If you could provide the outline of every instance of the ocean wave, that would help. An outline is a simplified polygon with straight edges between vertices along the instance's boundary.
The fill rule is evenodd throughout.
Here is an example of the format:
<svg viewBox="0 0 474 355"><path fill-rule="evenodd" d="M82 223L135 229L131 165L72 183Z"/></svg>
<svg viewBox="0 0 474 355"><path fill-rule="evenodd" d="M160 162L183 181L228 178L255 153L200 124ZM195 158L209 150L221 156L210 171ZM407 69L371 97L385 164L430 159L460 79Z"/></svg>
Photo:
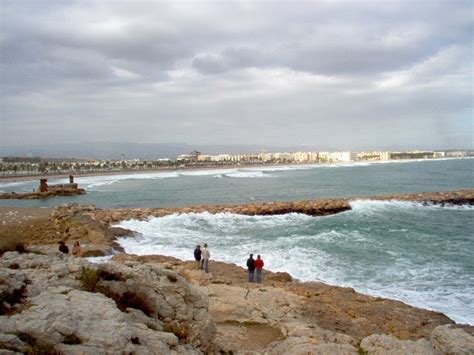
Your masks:
<svg viewBox="0 0 474 355"><path fill-rule="evenodd" d="M8 189L14 187L27 185L29 186L34 183L36 183L36 181L35 180L32 180L28 181L20 181L14 182L0 183L0 188L3 189Z"/></svg>
<svg viewBox="0 0 474 355"><path fill-rule="evenodd" d="M356 224L341 215L342 220L309 217L301 214L294 214L270 216L247 216L227 213L211 214L206 212L174 215L157 218L153 217L145 221L131 220L121 222L119 226L139 232L135 238L118 238L119 242L126 252L140 255L151 254L161 254L188 260L193 258L192 253L196 244L208 243L212 259L244 266L248 253L261 254L268 268L274 271L288 272L294 277L302 281L320 281L335 285L351 287L363 293L400 300L411 305L444 312L457 321L474 323L474 305L472 300L466 299L466 295L473 290L469 280L471 276L453 264L435 259L427 258L422 254L413 253L404 246L403 241L395 246L392 238L380 239L377 231L373 233ZM408 202L374 201L356 201L354 208L365 210L372 208L380 214L380 208L420 208L425 206ZM410 235L408 240L423 237L422 232L404 228L394 228L397 232L403 230ZM452 275L457 275L454 283Z"/></svg>
<svg viewBox="0 0 474 355"><path fill-rule="evenodd" d="M226 177L235 178L264 178L271 177L271 175L266 173L262 171L236 171L238 172L224 174Z"/></svg>
<svg viewBox="0 0 474 355"><path fill-rule="evenodd" d="M466 211L474 211L474 205L464 204L461 205L447 204L442 205L429 202L425 203L413 201L387 200L389 201L369 200L351 200L349 203L353 211L364 214L377 214L384 210L421 210L419 209L428 210L443 210Z"/></svg>

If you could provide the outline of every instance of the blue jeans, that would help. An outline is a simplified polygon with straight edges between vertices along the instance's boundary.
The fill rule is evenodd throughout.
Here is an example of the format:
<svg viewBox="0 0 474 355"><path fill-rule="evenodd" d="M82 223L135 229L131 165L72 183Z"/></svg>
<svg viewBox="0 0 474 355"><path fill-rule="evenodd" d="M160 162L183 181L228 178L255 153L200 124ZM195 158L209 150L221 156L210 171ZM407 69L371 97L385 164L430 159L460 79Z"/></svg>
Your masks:
<svg viewBox="0 0 474 355"><path fill-rule="evenodd" d="M249 269L248 274L248 282L254 282L254 271L250 271Z"/></svg>
<svg viewBox="0 0 474 355"><path fill-rule="evenodd" d="M208 273L208 264L209 260L207 259L203 259L202 261L202 265L206 273Z"/></svg>
<svg viewBox="0 0 474 355"><path fill-rule="evenodd" d="M256 269L256 281L257 283L261 283L262 279L262 270Z"/></svg>

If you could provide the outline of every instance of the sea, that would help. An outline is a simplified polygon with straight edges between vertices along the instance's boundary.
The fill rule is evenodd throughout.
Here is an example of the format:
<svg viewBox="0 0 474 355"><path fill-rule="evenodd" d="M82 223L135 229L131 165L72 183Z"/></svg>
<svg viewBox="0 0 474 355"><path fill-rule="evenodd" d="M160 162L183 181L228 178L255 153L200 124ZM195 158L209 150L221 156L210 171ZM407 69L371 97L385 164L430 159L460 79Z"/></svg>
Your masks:
<svg viewBox="0 0 474 355"><path fill-rule="evenodd" d="M76 182L87 190L87 194L82 196L53 198L46 200L0 200L0 206L50 207L66 203L91 203L100 208L174 207L205 204L236 204L269 201L282 201L345 197L354 197L351 202L352 210L330 216L314 217L296 213L274 216L247 216L225 213L218 214L196 213L173 215L141 221L133 220L123 221L118 225L139 232L135 238L118 239L128 253L141 254L159 254L192 260L194 245L208 243L212 259L233 263L244 266L249 253L261 255L267 268L273 271L283 271L302 281L319 281L334 285L349 287L366 294L399 300L417 307L443 312L458 323L474 324L474 206L438 206L409 202L362 200L358 197L386 194L455 190L474 187L474 158L458 159L418 160L332 164L275 166L245 168L168 171L85 177L77 177ZM30 191L38 185L38 181L0 182L0 191ZM63 179L48 181L52 183L67 182Z"/></svg>

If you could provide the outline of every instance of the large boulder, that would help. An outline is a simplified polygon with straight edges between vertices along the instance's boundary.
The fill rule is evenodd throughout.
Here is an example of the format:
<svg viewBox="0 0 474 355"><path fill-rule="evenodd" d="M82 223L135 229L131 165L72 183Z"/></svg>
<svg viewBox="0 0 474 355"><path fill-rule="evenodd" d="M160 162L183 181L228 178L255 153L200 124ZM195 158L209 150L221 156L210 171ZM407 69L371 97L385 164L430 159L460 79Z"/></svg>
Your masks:
<svg viewBox="0 0 474 355"><path fill-rule="evenodd" d="M62 255L53 250L46 254L19 254L14 252L6 253L0 260L0 291L4 295L10 295L21 290L25 306L0 317L0 350L23 352L102 353L132 352L141 354L194 353L214 351L215 326L210 317L208 296L187 283L185 279L175 272L164 268L157 264L145 264L137 262L111 263L103 265L92 264L81 258Z"/></svg>
<svg viewBox="0 0 474 355"><path fill-rule="evenodd" d="M474 354L474 336L467 333L463 330L458 328L455 328L451 325L441 325L434 329L430 336L430 342L435 349L441 352L451 354Z"/></svg>
<svg viewBox="0 0 474 355"><path fill-rule="evenodd" d="M363 339L360 345L361 349L365 351L367 354L374 355L383 355L387 354L398 355L410 354L415 355L432 355L436 353L427 340L421 339L417 341L405 340L400 340L391 335L379 334L373 334Z"/></svg>

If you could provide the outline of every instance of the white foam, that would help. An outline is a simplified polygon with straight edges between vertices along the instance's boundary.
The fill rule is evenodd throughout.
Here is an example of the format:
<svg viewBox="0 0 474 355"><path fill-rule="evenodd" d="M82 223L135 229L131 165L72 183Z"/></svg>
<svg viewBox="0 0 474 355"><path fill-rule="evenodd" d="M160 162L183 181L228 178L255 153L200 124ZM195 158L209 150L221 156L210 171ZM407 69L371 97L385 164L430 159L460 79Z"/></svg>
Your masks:
<svg viewBox="0 0 474 355"><path fill-rule="evenodd" d="M233 178L264 178L271 177L271 175L263 172L264 171L236 171L238 172L224 174L226 175L225 176Z"/></svg>
<svg viewBox="0 0 474 355"><path fill-rule="evenodd" d="M348 202L352 209L357 212L365 214L372 214L379 213L384 210L392 210L396 209L403 210L445 210L468 211L474 211L474 206L466 204L461 205L447 204L442 205L431 203L425 203L410 201L390 200L386 201L372 200L353 200Z"/></svg>
<svg viewBox="0 0 474 355"><path fill-rule="evenodd" d="M324 217L317 218L299 214L268 216L249 216L230 214L191 213L154 218L145 221L131 220L121 222L119 226L139 232L141 235L131 238L119 238L119 242L126 252L140 255L157 254L172 256L187 260L194 258L192 252L196 244L209 243L212 259L237 264L243 267L249 253L261 254L267 267L274 271L288 272L293 276L303 281L319 281L342 286L353 287L357 290L372 295L397 299L412 305L444 312L457 321L474 324L474 308L473 301L468 299L468 288L456 289L447 278L452 277L453 272L463 277L470 277L454 270L452 265L438 265L429 263L428 266L422 267L407 258L404 251L383 251L391 261L379 271L369 270L365 262L354 262L353 258L334 257L336 254L325 251L334 248L351 246L353 251L362 250L372 243L363 228L358 230L335 229L331 226L340 225L338 221ZM355 210L369 211L387 208L425 208L425 206L404 202L378 201L360 201L355 204ZM430 279L431 275L436 275L436 279ZM466 279L464 285L470 285ZM321 222L325 227L318 227Z"/></svg>
<svg viewBox="0 0 474 355"><path fill-rule="evenodd" d="M107 255L109 256L94 257L90 257L84 258L89 262L98 264L107 263L112 259L114 255Z"/></svg>

